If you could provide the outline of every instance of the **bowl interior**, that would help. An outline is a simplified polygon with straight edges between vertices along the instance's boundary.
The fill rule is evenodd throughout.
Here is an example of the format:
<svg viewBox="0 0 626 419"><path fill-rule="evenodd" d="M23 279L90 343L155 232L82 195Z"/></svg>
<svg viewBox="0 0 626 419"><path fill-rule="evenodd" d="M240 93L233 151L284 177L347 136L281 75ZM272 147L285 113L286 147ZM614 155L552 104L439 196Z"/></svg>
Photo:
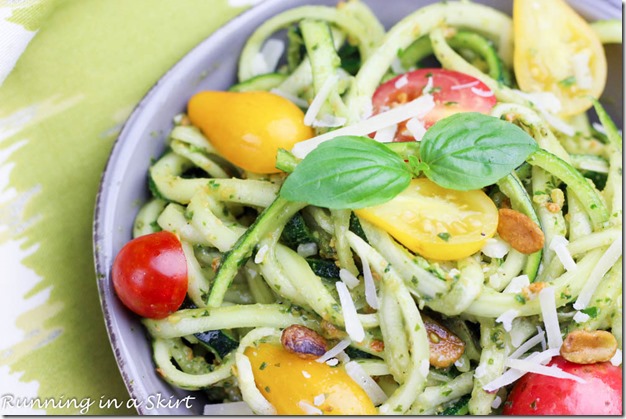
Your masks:
<svg viewBox="0 0 626 419"><path fill-rule="evenodd" d="M133 221L141 203L148 199L147 172L152 159L159 157L164 150L165 138L173 127L172 118L186 109L186 102L195 93L202 90L225 90L236 81L238 57L245 41L255 28L269 18L286 9L306 4L335 5L337 0L268 0L234 19L200 44L165 74L139 104L127 122L115 144L103 175L97 202L94 230L94 246L99 292L107 329L121 373L131 396L136 402L140 414L202 414L205 401L200 392L191 393L171 387L159 377L154 368L150 343L137 317L125 309L115 296L110 280L110 271L115 255L131 237ZM610 72L608 83L603 100L620 127L622 123L622 45L612 45L607 48ZM417 8L436 1L393 0L393 7L379 0L364 0L387 27ZM620 2L595 2L591 8L588 1L569 1L590 20L621 16ZM512 4L498 0L484 0L479 2L498 8L510 14ZM184 403L175 404L190 394L193 407L189 410Z"/></svg>

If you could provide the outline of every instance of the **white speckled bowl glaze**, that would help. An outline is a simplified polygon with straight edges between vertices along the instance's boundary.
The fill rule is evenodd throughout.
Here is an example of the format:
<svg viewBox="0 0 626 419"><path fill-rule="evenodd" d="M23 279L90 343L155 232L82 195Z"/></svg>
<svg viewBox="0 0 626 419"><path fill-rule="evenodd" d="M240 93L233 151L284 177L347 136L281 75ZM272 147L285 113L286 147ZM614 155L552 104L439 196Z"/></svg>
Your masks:
<svg viewBox="0 0 626 419"><path fill-rule="evenodd" d="M138 409L139 414L192 415L202 414L205 401L201 392L192 393L171 387L159 377L154 368L150 343L137 316L125 309L115 295L110 278L111 266L115 256L122 246L131 239L133 220L139 208L137 203L146 201L149 195L147 187L147 173L151 160L161 155L164 149L164 139L171 129L173 116L185 110L187 101L193 94L202 90L225 90L235 82L238 58L245 41L255 28L269 18L284 10L306 4L334 5L338 0L267 0L234 19L197 46L164 75L139 104L127 122L114 146L102 178L97 200L94 227L94 250L99 292L106 326L118 365L131 398L144 403ZM604 102L621 125L623 78L621 46L613 45L608 50L610 72ZM426 0L364 0L373 10L387 28L415 9L434 2ZM571 0L571 4L590 20L622 17L620 0ZM155 401L159 394L163 400L181 400L190 393L195 397L192 408L188 410L183 402L179 407L165 408L150 408L149 400ZM478 1L500 9L510 14L512 1L503 0Z"/></svg>

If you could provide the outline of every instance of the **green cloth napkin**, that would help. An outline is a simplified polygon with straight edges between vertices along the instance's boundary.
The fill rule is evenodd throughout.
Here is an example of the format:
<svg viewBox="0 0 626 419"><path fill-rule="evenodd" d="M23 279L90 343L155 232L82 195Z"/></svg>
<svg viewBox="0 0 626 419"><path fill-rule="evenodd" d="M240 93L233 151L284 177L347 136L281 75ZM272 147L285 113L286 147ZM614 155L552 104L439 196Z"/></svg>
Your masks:
<svg viewBox="0 0 626 419"><path fill-rule="evenodd" d="M48 401L47 413L127 414L134 413L134 409L99 408L99 400L126 401L129 397L117 368L106 333L98 297L92 252L92 227L95 199L101 175L113 143L122 125L136 104L155 82L190 49L242 10L222 0L0 0L0 254L2 336L0 340L0 413L28 413L30 409L14 407L20 397L38 397L41 403ZM66 402L70 399L94 401L90 407Z"/></svg>

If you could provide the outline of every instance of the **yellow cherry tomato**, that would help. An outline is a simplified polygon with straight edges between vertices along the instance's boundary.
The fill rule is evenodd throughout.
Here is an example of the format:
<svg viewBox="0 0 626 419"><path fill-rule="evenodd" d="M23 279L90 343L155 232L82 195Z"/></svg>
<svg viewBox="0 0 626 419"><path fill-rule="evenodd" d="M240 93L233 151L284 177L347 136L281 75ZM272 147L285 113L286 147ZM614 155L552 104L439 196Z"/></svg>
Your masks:
<svg viewBox="0 0 626 419"><path fill-rule="evenodd" d="M604 89L607 76L607 66L605 52L597 35L586 21L580 16L563 0L514 0L513 9L514 39L514 68L517 81L521 89L526 92L552 92L561 102L562 108L560 114L564 116L579 114L593 105L588 96L599 98Z"/></svg>
<svg viewBox="0 0 626 419"><path fill-rule="evenodd" d="M312 137L314 133L312 129L304 124L304 114L301 109L285 98L268 92L238 92L204 91L193 96L188 103L188 115L193 125L201 129L213 145L226 159L247 171L264 174L281 172L275 167L278 148L290 150L295 143Z"/></svg>
<svg viewBox="0 0 626 419"><path fill-rule="evenodd" d="M473 254L484 246L487 239L493 237L496 231L498 222L498 211L493 201L482 190L462 191L446 189L425 178L411 180L409 187L391 200L381 205L357 210L357 215L384 229L410 250L427 258L442 260L457 260Z"/></svg>
<svg viewBox="0 0 626 419"><path fill-rule="evenodd" d="M326 415L375 415L377 411L371 400L364 391L345 371L341 366L331 367L324 363L320 363L314 360L307 360L285 350L280 344L262 343L255 347L248 347L245 352L250 360L257 387L262 394L276 409L278 414L285 415L301 415L306 413L298 404L304 402L321 410ZM315 405L316 397L319 405ZM322 404L318 402L323 399Z"/></svg>

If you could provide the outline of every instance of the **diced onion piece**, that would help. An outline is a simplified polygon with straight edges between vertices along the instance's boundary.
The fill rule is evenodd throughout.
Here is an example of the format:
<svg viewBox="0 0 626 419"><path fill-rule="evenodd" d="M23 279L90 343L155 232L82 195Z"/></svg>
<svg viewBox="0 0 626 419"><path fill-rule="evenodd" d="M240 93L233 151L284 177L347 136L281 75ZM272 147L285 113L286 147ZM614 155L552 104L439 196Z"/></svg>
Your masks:
<svg viewBox="0 0 626 419"><path fill-rule="evenodd" d="M346 284L349 289L352 289L359 285L360 282L358 278L351 273L351 272L344 268L341 268L339 272L339 276L342 281Z"/></svg>
<svg viewBox="0 0 626 419"><path fill-rule="evenodd" d="M425 124L419 119L414 117L409 119L406 125L407 128L416 141L421 141L423 137L426 132Z"/></svg>
<svg viewBox="0 0 626 419"><path fill-rule="evenodd" d="M503 327L504 327L505 331L510 332L512 327L512 323L515 318L519 316L519 311L514 309L510 309L501 314L496 320L497 323L502 323Z"/></svg>
<svg viewBox="0 0 626 419"><path fill-rule="evenodd" d="M494 409L496 409L501 405L502 401L502 399L498 396L497 395L491 404L491 407Z"/></svg>
<svg viewBox="0 0 626 419"><path fill-rule="evenodd" d="M590 316L587 314L580 311L577 311L575 315L573 316L573 320L577 323L583 323L589 320Z"/></svg>
<svg viewBox="0 0 626 419"><path fill-rule="evenodd" d="M243 401L237 402L223 403L213 404L208 404L204 406L203 415L216 416L222 416L231 415L242 416L253 415L254 413L250 408L247 403Z"/></svg>
<svg viewBox="0 0 626 419"><path fill-rule="evenodd" d="M361 365L360 365L355 361L350 361L345 366L346 373L364 390L371 400L374 405L378 405L383 403L387 400L387 396L381 388L366 372Z"/></svg>
<svg viewBox="0 0 626 419"><path fill-rule="evenodd" d="M325 362L330 359L335 357L350 345L351 341L350 339L343 339L325 353L320 357L315 360L320 363Z"/></svg>
<svg viewBox="0 0 626 419"><path fill-rule="evenodd" d="M618 260L622 253L622 236L620 235L609 247L600 259L590 274L577 299L573 306L577 310L581 310L586 308L601 281L604 276Z"/></svg>
<svg viewBox="0 0 626 419"><path fill-rule="evenodd" d="M365 337L365 333L362 324L360 323L353 299L345 283L338 280L335 284L337 289L344 318L345 326L346 331L352 340L356 342L362 342Z"/></svg>
<svg viewBox="0 0 626 419"><path fill-rule="evenodd" d="M511 279L509 283L503 291L503 293L509 293L516 294L522 292L523 288L524 288L530 285L530 281L528 275L521 275Z"/></svg>
<svg viewBox="0 0 626 419"><path fill-rule="evenodd" d="M580 377L566 372L555 366L547 366L521 359L509 359L504 362L508 367L525 372L530 372L553 377L573 380L584 384L586 381Z"/></svg>
<svg viewBox="0 0 626 419"><path fill-rule="evenodd" d="M304 124L308 126L312 126L323 105L327 99L330 94L333 87L336 83L338 79L338 75L332 75L327 78L314 98L311 103L304 117Z"/></svg>
<svg viewBox="0 0 626 419"><path fill-rule="evenodd" d="M506 242L496 237L487 239L486 243L481 250L483 254L491 258L502 258L510 251L510 245Z"/></svg>
<svg viewBox="0 0 626 419"><path fill-rule="evenodd" d="M479 83L478 79L477 81L476 79L475 81L463 84L455 85L450 87L451 90L460 90L477 86Z"/></svg>
<svg viewBox="0 0 626 419"><path fill-rule="evenodd" d="M308 415L323 415L323 412L318 408L312 405L308 402L304 400L300 400L297 405Z"/></svg>
<svg viewBox="0 0 626 419"><path fill-rule="evenodd" d="M539 301L548 341L548 348L553 349L559 349L563 343L557 314L555 298L555 288L551 286L543 289L539 292Z"/></svg>
<svg viewBox="0 0 626 419"><path fill-rule="evenodd" d="M423 95L414 100L403 105L398 106L386 112L375 115L370 118L352 125L322 134L311 139L299 142L294 145L292 152L297 158L303 158L320 144L324 142L340 136L350 135L359 136L367 135L378 130L401 122L409 119L414 116L425 114L434 108L435 104L432 95Z"/></svg>
<svg viewBox="0 0 626 419"><path fill-rule="evenodd" d="M316 243L314 242L310 242L312 243L302 243L298 245L297 250L298 255L305 258L308 257L315 255L318 253L318 248Z"/></svg>
<svg viewBox="0 0 626 419"><path fill-rule="evenodd" d="M619 349L617 349L615 354L611 359L610 361L613 366L620 366L622 363L622 351Z"/></svg>
<svg viewBox="0 0 626 419"><path fill-rule="evenodd" d="M575 270L577 266L571 254L567 248L567 244L570 242L563 236L557 235L552 240L550 243L549 248L554 251L566 270L569 271Z"/></svg>
<svg viewBox="0 0 626 419"><path fill-rule="evenodd" d="M381 129L377 131L376 132L374 139L375 140L382 143L392 142L395 136L395 134L397 130L397 124L394 124L387 127Z"/></svg>
<svg viewBox="0 0 626 419"><path fill-rule="evenodd" d="M259 264L263 262L265 258L265 256L269 250L269 246L267 245L263 245L257 252L255 256L254 261L255 264Z"/></svg>

